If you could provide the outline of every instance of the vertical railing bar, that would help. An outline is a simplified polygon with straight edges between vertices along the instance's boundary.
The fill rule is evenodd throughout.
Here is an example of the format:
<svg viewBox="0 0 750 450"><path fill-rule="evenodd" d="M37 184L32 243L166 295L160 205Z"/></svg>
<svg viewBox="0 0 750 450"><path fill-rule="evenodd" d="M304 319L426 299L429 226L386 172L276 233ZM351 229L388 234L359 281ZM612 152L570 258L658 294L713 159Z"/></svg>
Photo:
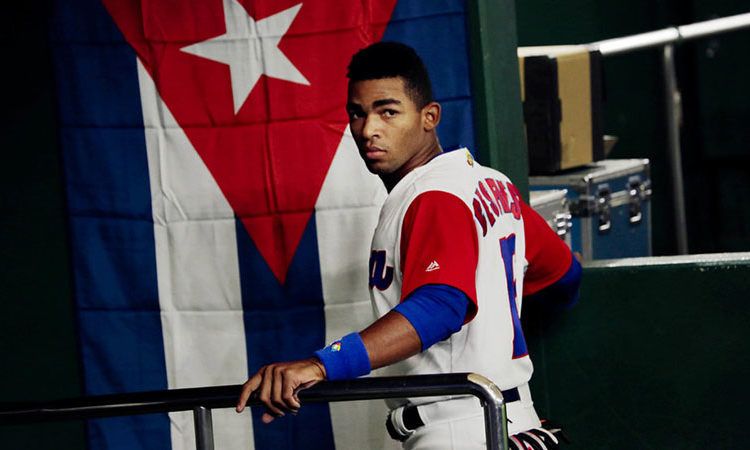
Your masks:
<svg viewBox="0 0 750 450"><path fill-rule="evenodd" d="M674 55L674 47L671 43L663 47L662 59L666 116L668 132L668 153L672 178L672 189L674 201L674 228L676 232L677 244L677 253L683 255L688 253L688 240L686 219L684 187L680 138L680 125L682 113L680 92L677 83Z"/></svg>
<svg viewBox="0 0 750 450"><path fill-rule="evenodd" d="M506 412L504 402L499 404L492 402L483 402L485 429L487 450L506 450L508 441L507 432Z"/></svg>
<svg viewBox="0 0 750 450"><path fill-rule="evenodd" d="M501 391L489 378L473 373L467 376L468 380L481 388L483 394L480 398L484 412L484 420L486 440L486 446L488 450L507 450L508 446L508 438L505 403Z"/></svg>
<svg viewBox="0 0 750 450"><path fill-rule="evenodd" d="M202 406L193 407L196 444L196 450L214 450L214 441L211 409Z"/></svg>

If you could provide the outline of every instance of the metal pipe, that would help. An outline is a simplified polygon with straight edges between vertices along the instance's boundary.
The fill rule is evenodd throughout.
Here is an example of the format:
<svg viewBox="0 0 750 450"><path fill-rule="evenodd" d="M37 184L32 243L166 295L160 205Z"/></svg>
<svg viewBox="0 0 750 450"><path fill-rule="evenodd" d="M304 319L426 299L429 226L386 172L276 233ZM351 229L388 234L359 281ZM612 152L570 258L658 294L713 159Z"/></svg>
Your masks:
<svg viewBox="0 0 750 450"><path fill-rule="evenodd" d="M677 27L683 40L687 40L694 39L740 29L750 27L750 13L746 13L735 15L681 26Z"/></svg>
<svg viewBox="0 0 750 450"><path fill-rule="evenodd" d="M666 44L677 42L680 37L679 32L677 28L672 27L655 31L628 36L619 38L615 38L587 44L588 48L593 51L598 51L604 56L630 52L647 48L662 46Z"/></svg>
<svg viewBox="0 0 750 450"><path fill-rule="evenodd" d="M478 374L469 374L468 379L473 382L484 391L486 400L482 402L484 413L486 443L487 449L502 449L506 448L508 440L507 427L507 420L504 402L500 389L488 379ZM496 424L500 424L499 429Z"/></svg>
<svg viewBox="0 0 750 450"><path fill-rule="evenodd" d="M211 409L202 406L198 406L193 409L195 433L196 445L196 450L214 450L213 430Z"/></svg>
<svg viewBox="0 0 750 450"><path fill-rule="evenodd" d="M45 421L86 419L117 416L191 410L198 405L210 408L222 408L232 406L241 391L239 385L213 387L181 389L147 392L93 396L47 402L34 402L10 404L0 404L0 424L25 423Z"/></svg>
<svg viewBox="0 0 750 450"><path fill-rule="evenodd" d="M674 228L676 232L678 254L688 254L688 243L683 176L680 140L680 130L682 114L681 97L677 83L674 56L674 48L672 44L664 46L662 54L662 62L664 82L665 107L668 132L668 153L672 178L672 190L675 210L674 219Z"/></svg>
<svg viewBox="0 0 750 450"><path fill-rule="evenodd" d="M456 374L425 375L402 377L375 377L341 381L325 381L299 392L298 396L302 402L334 402L391 398L422 397L449 395L472 395L479 398L483 405L488 448L498 450L507 448L507 430L505 422L504 403L499 389L488 379L476 374L460 373ZM54 420L82 419L163 412L193 410L199 406L206 408L226 408L234 406L241 390L241 385L224 386L96 396L42 403L0 404L0 424L15 424ZM258 400L249 401L247 406L261 406Z"/></svg>
<svg viewBox="0 0 750 450"><path fill-rule="evenodd" d="M675 27L671 27L663 29L619 38L609 39L591 43L585 45L591 50L597 50L604 56L629 52L654 47L659 47L669 44L673 44L683 41L750 27L750 13L742 14Z"/></svg>

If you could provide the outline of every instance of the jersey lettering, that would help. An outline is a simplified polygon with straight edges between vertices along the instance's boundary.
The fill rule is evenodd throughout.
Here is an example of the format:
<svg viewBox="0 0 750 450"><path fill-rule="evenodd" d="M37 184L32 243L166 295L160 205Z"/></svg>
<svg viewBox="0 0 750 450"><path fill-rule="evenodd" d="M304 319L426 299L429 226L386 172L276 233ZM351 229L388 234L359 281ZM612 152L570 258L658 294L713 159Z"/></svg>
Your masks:
<svg viewBox="0 0 750 450"><path fill-rule="evenodd" d="M478 185L481 192L489 204L492 210L495 215L500 216L501 212L499 209L495 199L491 197L485 185L482 181L479 181Z"/></svg>
<svg viewBox="0 0 750 450"><path fill-rule="evenodd" d="M369 265L369 286L371 290L374 286L375 287L382 291L387 289L391 284L393 280L393 272L394 268L391 266L386 266L386 250L372 250Z"/></svg>
<svg viewBox="0 0 750 450"><path fill-rule="evenodd" d="M511 183L507 183L508 190L513 201L511 205L511 210L513 217L518 221L521 217L521 205L520 194L517 188Z"/></svg>
<svg viewBox="0 0 750 450"><path fill-rule="evenodd" d="M528 355L528 351L522 329L516 301L517 296L513 261L515 253L515 249L516 237L514 233L508 236L500 239L500 248L505 270L507 286L508 296L510 304L510 310L513 326L513 359L517 359Z"/></svg>
<svg viewBox="0 0 750 450"><path fill-rule="evenodd" d="M505 184L501 181L490 178L485 178L487 179L478 181L472 202L474 216L482 229L482 236L486 236L488 229L494 226L497 221L501 220L503 214L511 213L513 218L517 220L521 219L520 195L517 189L509 181L507 184L507 191Z"/></svg>
<svg viewBox="0 0 750 450"><path fill-rule="evenodd" d="M489 209L486 202L482 196L481 195L479 189L476 189L475 194L475 198L473 199L479 199L479 201L482 206L486 216L489 220L489 224L491 228L495 223L495 217Z"/></svg>
<svg viewBox="0 0 750 450"><path fill-rule="evenodd" d="M505 189L502 183L495 180L491 178L486 178L486 182L489 188L496 200L502 207L504 213L510 213L511 210Z"/></svg>
<svg viewBox="0 0 750 450"><path fill-rule="evenodd" d="M479 223L482 229L482 236L486 235L488 227L487 226L487 221L481 208L479 201L475 197L473 200L473 209L475 218Z"/></svg>

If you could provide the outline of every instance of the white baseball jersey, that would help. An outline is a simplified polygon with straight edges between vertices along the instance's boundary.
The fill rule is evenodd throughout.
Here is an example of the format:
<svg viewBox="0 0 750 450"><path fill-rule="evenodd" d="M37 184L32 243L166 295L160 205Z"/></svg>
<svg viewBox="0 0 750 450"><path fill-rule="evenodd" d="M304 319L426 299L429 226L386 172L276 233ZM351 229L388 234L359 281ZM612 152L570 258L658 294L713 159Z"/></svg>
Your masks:
<svg viewBox="0 0 750 450"><path fill-rule="evenodd" d="M443 284L452 286L464 292L471 301L471 312L461 330L423 352L385 369L383 375L408 375L457 372L475 372L489 377L503 390L523 385L530 379L533 370L520 325L520 317L526 245L520 199L517 190L501 172L477 164L465 148L439 155L425 165L411 171L396 185L384 203L373 239L370 263L370 287L374 311L377 317L381 317L406 298L417 288L429 284ZM403 404L404 400L388 402L393 407ZM426 400L414 398L408 400L417 404Z"/></svg>

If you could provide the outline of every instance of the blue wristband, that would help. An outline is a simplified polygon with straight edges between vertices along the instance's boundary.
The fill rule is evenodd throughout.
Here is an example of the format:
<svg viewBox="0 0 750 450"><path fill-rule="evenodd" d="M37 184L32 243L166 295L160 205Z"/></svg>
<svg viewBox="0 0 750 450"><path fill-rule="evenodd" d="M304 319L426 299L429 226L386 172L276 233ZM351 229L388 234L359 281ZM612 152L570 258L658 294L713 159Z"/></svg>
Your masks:
<svg viewBox="0 0 750 450"><path fill-rule="evenodd" d="M370 373L371 367L368 352L359 334L354 332L345 336L326 347L315 352L315 356L321 361L326 370L326 376L328 380L339 380L352 379Z"/></svg>

